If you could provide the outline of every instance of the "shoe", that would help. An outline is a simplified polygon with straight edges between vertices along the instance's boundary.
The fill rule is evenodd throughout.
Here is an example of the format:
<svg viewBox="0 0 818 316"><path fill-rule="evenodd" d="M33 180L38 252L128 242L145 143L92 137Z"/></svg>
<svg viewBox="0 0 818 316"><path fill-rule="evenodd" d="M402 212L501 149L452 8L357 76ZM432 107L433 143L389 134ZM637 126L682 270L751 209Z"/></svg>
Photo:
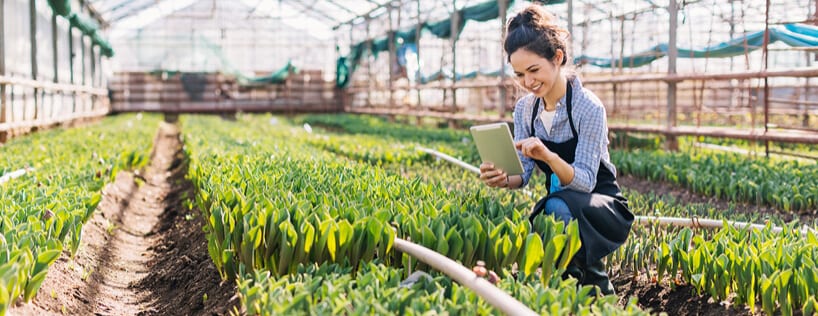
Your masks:
<svg viewBox="0 0 818 316"><path fill-rule="evenodd" d="M608 277L604 262L601 259L593 263L584 267L583 274L582 285L594 285L598 287L603 295L614 295L615 291L613 286Z"/></svg>

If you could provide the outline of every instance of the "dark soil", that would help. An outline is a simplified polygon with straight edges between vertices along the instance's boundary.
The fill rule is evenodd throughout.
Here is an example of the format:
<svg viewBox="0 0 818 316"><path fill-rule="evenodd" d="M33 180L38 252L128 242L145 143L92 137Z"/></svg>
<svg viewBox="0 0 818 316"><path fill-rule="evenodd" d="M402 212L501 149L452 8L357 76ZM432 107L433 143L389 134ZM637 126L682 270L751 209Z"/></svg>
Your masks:
<svg viewBox="0 0 818 316"><path fill-rule="evenodd" d="M184 179L187 167L177 126L163 123L155 140L150 166L140 175L122 172L103 191L103 198L94 215L83 228L82 246L73 260L67 252L50 268L47 278L33 301L27 304L20 303L8 312L13 315L34 315L51 314L84 315L224 315L238 308L235 284L222 281L208 254L200 216L197 210L188 211L182 202L192 195L192 185Z"/></svg>
<svg viewBox="0 0 818 316"><path fill-rule="evenodd" d="M664 312L670 315L752 315L747 306L733 306L728 302L716 302L708 294L698 295L692 286L684 284L671 289L667 279L661 284L648 280L646 275L619 274L615 272L611 278L619 296L621 304L625 304L630 297L637 297L639 306L644 309L650 309L652 313ZM707 203L720 210L728 210L732 206L737 212L758 214L761 218L776 217L788 222L797 218L804 223L810 223L818 219L815 212L803 212L799 214L783 211L770 206L730 202L723 199L702 195L669 183L649 181L628 175L621 175L616 179L622 187L644 194L651 194L673 197L677 203ZM760 302L756 307L758 312Z"/></svg>
<svg viewBox="0 0 818 316"><path fill-rule="evenodd" d="M628 275L615 276L612 280L622 305L626 304L630 297L637 297L639 306L646 310L650 310L652 314L665 313L669 315L710 315L717 316L740 315L751 315L749 309L743 306L735 308L726 303L716 302L708 295L698 295L693 287L689 285L683 285L677 286L673 289L667 284L660 285L647 279L646 275L642 274L638 276Z"/></svg>

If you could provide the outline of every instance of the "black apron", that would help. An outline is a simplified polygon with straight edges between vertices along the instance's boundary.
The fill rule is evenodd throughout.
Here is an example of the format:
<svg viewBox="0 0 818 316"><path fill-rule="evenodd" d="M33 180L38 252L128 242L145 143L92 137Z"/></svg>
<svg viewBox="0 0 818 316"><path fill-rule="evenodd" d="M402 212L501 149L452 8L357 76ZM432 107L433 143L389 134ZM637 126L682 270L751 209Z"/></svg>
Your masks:
<svg viewBox="0 0 818 316"><path fill-rule="evenodd" d="M624 243L630 231L634 216L629 210L626 198L622 195L613 173L600 161L596 185L590 194L569 189L565 189L549 194L536 203L529 218L533 223L533 218L544 211L547 200L552 197L558 197L565 201L571 211L572 217L578 221L580 237L582 244L574 259L584 260L587 265L599 260L611 253ZM548 149L570 164L574 163L578 138L578 134L575 128L572 113L572 89L570 81L567 81L566 102L568 116L573 138L567 141L560 143L553 142L540 139ZM536 164L546 175L546 186L550 191L553 171L544 161L534 160ZM534 123L537 117L540 102L540 98L536 99L532 115L530 136L535 136Z"/></svg>

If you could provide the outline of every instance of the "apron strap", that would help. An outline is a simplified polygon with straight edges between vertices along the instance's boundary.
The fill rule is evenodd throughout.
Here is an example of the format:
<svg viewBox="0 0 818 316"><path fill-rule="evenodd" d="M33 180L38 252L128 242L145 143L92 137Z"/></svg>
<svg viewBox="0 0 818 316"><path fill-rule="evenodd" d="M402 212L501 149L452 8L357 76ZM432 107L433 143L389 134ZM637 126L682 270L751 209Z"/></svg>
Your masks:
<svg viewBox="0 0 818 316"><path fill-rule="evenodd" d="M578 134L575 128L572 112L572 86L570 80L566 80L566 99L567 111L571 130L574 138L578 137ZM531 118L530 129L530 136L535 136L535 132L534 125L536 119L540 103L542 99L538 97L536 99Z"/></svg>

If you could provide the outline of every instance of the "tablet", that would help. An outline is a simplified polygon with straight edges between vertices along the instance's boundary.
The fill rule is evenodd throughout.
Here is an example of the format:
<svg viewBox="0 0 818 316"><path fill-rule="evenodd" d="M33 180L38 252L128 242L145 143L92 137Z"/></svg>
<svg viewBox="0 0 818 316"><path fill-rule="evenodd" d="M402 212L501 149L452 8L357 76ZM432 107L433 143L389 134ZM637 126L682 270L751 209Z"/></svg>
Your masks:
<svg viewBox="0 0 818 316"><path fill-rule="evenodd" d="M480 157L483 162L490 162L494 164L495 168L503 170L509 175L518 175L523 174L523 168L515 147L508 124L504 123L494 123L492 124L472 126L470 130L477 147Z"/></svg>

